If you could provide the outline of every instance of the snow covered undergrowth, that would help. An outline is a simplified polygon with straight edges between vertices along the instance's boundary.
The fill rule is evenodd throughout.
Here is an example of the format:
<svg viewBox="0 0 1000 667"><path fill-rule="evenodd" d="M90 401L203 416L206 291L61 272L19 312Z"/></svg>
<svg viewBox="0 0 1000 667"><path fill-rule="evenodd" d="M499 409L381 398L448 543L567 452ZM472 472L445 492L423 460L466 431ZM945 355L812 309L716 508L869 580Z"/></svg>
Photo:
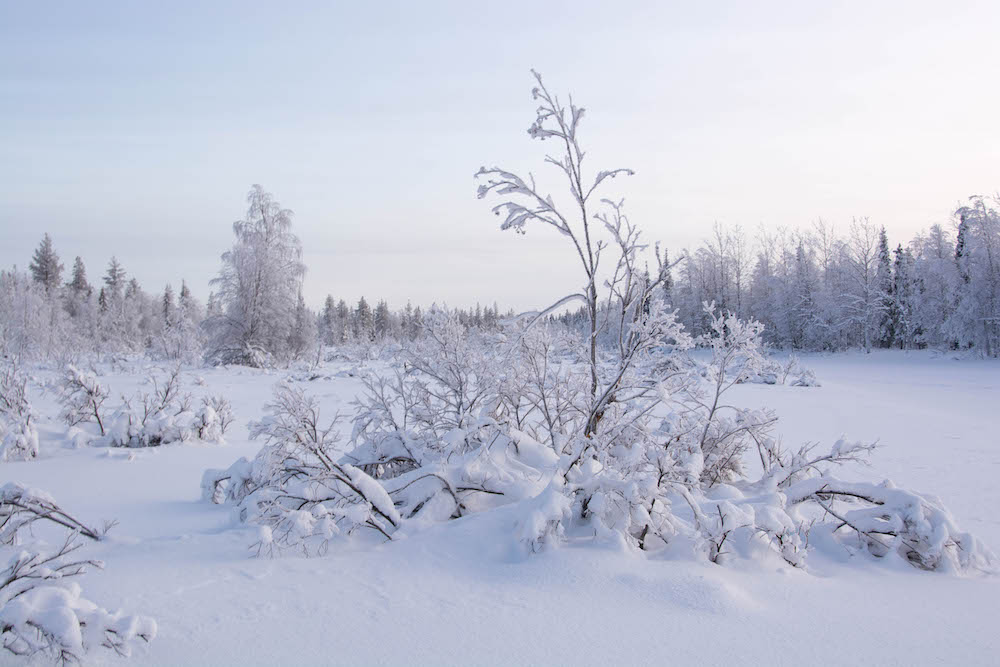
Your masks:
<svg viewBox="0 0 1000 667"><path fill-rule="evenodd" d="M120 520L107 541L89 547L88 556L106 561L107 572L90 572L79 579L88 595L109 609L120 607L154 616L160 629L156 641L135 656L143 664L572 664L625 663L912 664L993 662L997 646L993 625L1000 582L991 577L964 578L924 572L888 561L840 562L828 557L811 559L808 573L784 565L779 558L763 561L731 560L724 564L650 558L597 545L569 545L527 557L516 541L518 515L511 506L434 526L377 548L333 549L325 558L250 559L254 530L233 523L230 508L201 502L199 484L205 468L224 468L241 456L253 457L261 443L247 441L246 421L258 418L280 373L208 369L185 374L185 390L195 394L222 393L232 400L236 420L223 445L196 443L137 450L97 448L67 449L52 395L38 398L41 451L39 461L2 464L0 482L15 480L45 489L90 524L113 518ZM881 441L870 470L851 471L873 480L887 476L902 486L942 497L961 525L992 547L1000 546L1000 492L994 483L1000 464L995 407L1000 399L1000 364L911 353L882 352L869 355L810 356L802 359L819 377L822 387L739 385L731 394L740 405L773 407L780 418L777 431L790 446L809 440L829 443L839 437ZM319 398L327 415L343 409L362 387L346 367L330 367L316 380L293 383ZM104 376L116 392L132 392L141 376Z"/></svg>

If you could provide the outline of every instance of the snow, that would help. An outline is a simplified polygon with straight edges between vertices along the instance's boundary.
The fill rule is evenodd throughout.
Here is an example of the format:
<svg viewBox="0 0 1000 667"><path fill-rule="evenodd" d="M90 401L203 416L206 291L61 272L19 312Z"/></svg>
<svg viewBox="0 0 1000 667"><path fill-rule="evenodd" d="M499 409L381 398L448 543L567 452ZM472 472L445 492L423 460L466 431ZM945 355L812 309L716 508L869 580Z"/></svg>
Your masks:
<svg viewBox="0 0 1000 667"><path fill-rule="evenodd" d="M251 559L258 529L236 523L229 508L202 501L199 484L206 468L226 469L241 456L252 460L262 443L248 441L246 423L260 417L273 385L289 373L219 368L184 372L183 389L200 397L220 394L231 399L235 419L223 445L192 442L132 451L92 447L71 448L53 393L34 396L41 447L38 461L0 463L0 485L11 480L45 490L84 523L118 520L107 541L87 546L86 556L105 561L106 569L77 578L89 598L109 609L121 608L157 619L157 640L137 650L135 661L151 665L386 664L644 664L670 662L685 664L987 664L995 661L1000 642L995 637L998 577L961 577L920 571L895 562L848 555L811 560L807 573L772 560L729 559L722 566L703 561L650 559L605 542L567 545L528 555L518 538L524 508L507 506L420 530L381 546L337 547L321 558ZM943 499L958 524L996 550L1000 545L1000 488L995 482L1000 465L996 407L1000 402L1000 363L930 354L883 351L870 354L806 355L800 360L822 383L817 387L746 384L733 388L732 398L743 407L773 407L780 419L776 432L790 448L806 441L879 440L871 468L851 471L871 482L888 477L900 486ZM333 365L316 380L294 383L319 398L325 415L347 410L362 384ZM132 392L142 384L142 372L101 376L115 395ZM539 497L539 522L560 510Z"/></svg>

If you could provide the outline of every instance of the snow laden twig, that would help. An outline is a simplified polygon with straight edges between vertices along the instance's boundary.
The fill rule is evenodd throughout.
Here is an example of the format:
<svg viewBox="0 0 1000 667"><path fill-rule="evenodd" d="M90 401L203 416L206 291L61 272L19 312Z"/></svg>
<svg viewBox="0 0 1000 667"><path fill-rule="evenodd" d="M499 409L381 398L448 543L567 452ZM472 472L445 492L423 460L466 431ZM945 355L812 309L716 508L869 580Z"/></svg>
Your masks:
<svg viewBox="0 0 1000 667"><path fill-rule="evenodd" d="M97 424L101 436L105 436L105 426L106 418L103 412L105 402L109 396L109 390L99 383L94 373L84 372L69 364L65 370L60 388L60 400L63 406L62 417L70 427L92 421Z"/></svg>
<svg viewBox="0 0 1000 667"><path fill-rule="evenodd" d="M334 449L335 439L332 433L337 419L323 426L317 402L299 389L279 385L267 407L268 415L250 426L251 439L262 438L266 443L252 463L243 458L225 471L207 471L203 480L203 493L209 501L237 503L241 520L260 526L259 541L254 545L259 555L270 555L288 548L305 554L324 553L335 536L367 528L390 540L402 520L386 490L366 473L350 464L338 462Z"/></svg>
<svg viewBox="0 0 1000 667"><path fill-rule="evenodd" d="M94 648L103 647L127 657L138 644L151 641L156 636L157 624L148 617L109 611L82 597L82 590L76 582L64 583L67 578L79 576L90 568L103 569L103 562L75 555L83 546L79 539L101 540L113 524L107 524L100 531L86 526L64 510L46 493L13 482L0 487L0 551L8 556L7 566L0 571L0 642L4 650L21 657L45 655L61 663L78 663ZM36 541L25 543L25 537L32 534L32 527L40 523L50 523L66 529L65 538L53 548Z"/></svg>
<svg viewBox="0 0 1000 667"><path fill-rule="evenodd" d="M995 555L974 537L958 528L952 516L936 498L897 488L888 480L879 484L843 481L824 475L792 484L785 493L789 505L814 503L835 520L830 532L834 535L845 530L854 535L860 548L877 557L896 554L919 569L951 572L996 571L997 563Z"/></svg>

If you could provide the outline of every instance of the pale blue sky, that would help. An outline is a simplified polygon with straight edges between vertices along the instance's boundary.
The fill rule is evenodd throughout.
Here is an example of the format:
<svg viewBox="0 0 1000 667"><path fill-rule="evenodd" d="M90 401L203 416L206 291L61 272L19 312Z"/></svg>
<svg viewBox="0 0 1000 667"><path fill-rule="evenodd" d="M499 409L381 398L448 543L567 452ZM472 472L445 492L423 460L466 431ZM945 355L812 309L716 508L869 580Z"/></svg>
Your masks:
<svg viewBox="0 0 1000 667"><path fill-rule="evenodd" d="M593 166L631 166L638 175L618 185L647 236L675 248L694 245L717 220L749 229L804 226L821 216L845 230L852 216L868 215L898 241L947 216L961 198L1000 189L996 28L1000 23L998 3L625 3L188 3L0 2L0 266L25 265L43 232L49 231L66 265L79 253L96 281L112 253L152 292L185 277L203 299L251 183L261 183L295 214L296 230L306 247L307 297L316 306L327 292L349 299L387 297L391 304L492 301L517 308L539 306L577 286L576 267L557 235L538 228L522 239L500 232L485 203L476 200L472 175L482 163L536 169L546 147L524 133L533 118L529 67L540 69L553 89L571 92L589 110L584 133Z"/></svg>

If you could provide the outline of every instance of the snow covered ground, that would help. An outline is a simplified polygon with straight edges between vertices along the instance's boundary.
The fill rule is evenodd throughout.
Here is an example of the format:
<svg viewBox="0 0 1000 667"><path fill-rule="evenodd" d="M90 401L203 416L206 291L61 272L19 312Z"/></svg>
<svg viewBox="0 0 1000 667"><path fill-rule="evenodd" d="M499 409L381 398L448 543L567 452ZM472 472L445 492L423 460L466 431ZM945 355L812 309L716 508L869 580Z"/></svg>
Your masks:
<svg viewBox="0 0 1000 667"><path fill-rule="evenodd" d="M52 395L35 399L41 413L42 460L0 464L0 483L15 480L47 490L65 507L90 524L118 519L109 541L86 548L108 565L81 580L88 597L108 607L152 615L159 623L159 638L132 659L135 664L177 665L370 664L700 664L838 665L997 664L1000 650L996 629L1000 582L996 577L960 578L872 561L811 560L809 572L795 571L780 561L712 563L655 559L598 546L573 546L528 557L515 545L513 513L504 509L460 519L374 549L337 550L322 558L251 559L252 531L233 523L229 508L199 501L201 473L256 453L261 443L247 441L246 421L259 416L273 384L286 374L239 370L204 369L185 373L185 388L197 395L220 392L232 401L237 420L224 445L171 445L145 450L67 449ZM870 469L858 473L940 496L960 525L996 549L1000 548L1000 363L926 353L884 352L803 357L823 385L814 389L744 384L733 391L742 406L772 406L781 418L778 431L788 445L846 437L881 442ZM299 382L322 399L328 416L348 408L360 385L344 363L324 369L323 377ZM104 377L118 394L139 386L136 375ZM117 658L95 654L94 661L118 662Z"/></svg>

